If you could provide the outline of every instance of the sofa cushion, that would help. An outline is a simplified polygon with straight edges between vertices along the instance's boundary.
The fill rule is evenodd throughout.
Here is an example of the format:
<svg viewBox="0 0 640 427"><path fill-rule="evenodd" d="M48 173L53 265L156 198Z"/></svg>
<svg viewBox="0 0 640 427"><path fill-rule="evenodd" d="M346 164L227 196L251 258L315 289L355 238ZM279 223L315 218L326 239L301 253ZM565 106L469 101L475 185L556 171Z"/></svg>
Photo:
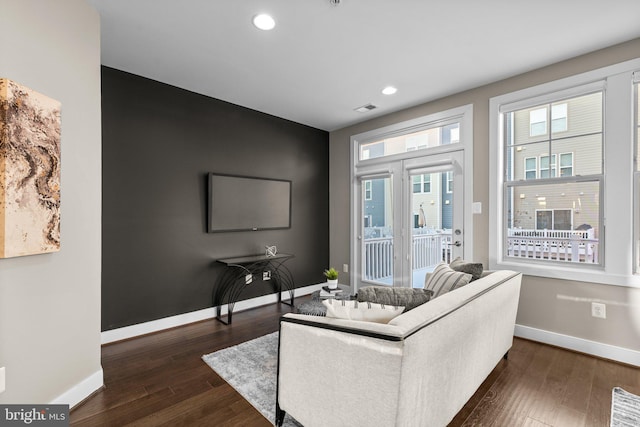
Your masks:
<svg viewBox="0 0 640 427"><path fill-rule="evenodd" d="M434 269L432 273L426 276L424 289L433 291L432 299L469 283L472 278L471 274L455 271L449 267L449 265L445 263L439 263Z"/></svg>
<svg viewBox="0 0 640 427"><path fill-rule="evenodd" d="M483 269L483 263L474 263L465 261L460 258L462 257L457 257L449 264L450 268L456 271L461 272L467 273L472 275L471 281L477 280L482 277Z"/></svg>
<svg viewBox="0 0 640 427"><path fill-rule="evenodd" d="M379 304L367 302L359 302L355 300L345 300L327 299L322 302L327 309L326 317L351 320L368 321L380 323L386 323L403 312L404 306L398 306Z"/></svg>
<svg viewBox="0 0 640 427"><path fill-rule="evenodd" d="M424 303L429 301L433 292L430 290L424 289L402 288L397 288L385 286L366 286L358 290L357 299L360 302L369 302L387 305L404 306L406 312Z"/></svg>

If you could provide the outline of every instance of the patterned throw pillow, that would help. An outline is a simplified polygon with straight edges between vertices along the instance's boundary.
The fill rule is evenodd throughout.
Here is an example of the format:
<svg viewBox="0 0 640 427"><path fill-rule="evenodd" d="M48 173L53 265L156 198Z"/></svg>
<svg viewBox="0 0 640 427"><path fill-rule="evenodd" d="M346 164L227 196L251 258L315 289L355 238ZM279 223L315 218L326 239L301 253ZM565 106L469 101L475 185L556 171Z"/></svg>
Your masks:
<svg viewBox="0 0 640 427"><path fill-rule="evenodd" d="M472 281L479 279L482 275L483 271L483 267L482 263L473 263L462 260L460 257L458 257L451 261L450 266L453 270L470 274L473 276L471 280Z"/></svg>
<svg viewBox="0 0 640 427"><path fill-rule="evenodd" d="M426 277L424 289L432 290L433 294L432 299L437 297L469 283L473 276L470 274L455 271L449 267L446 263L441 263L436 266L431 274Z"/></svg>
<svg viewBox="0 0 640 427"><path fill-rule="evenodd" d="M342 300L328 299L321 302L327 307L326 317L351 320L368 321L380 323L386 323L403 312L404 306L395 306L371 303L369 302L360 302L353 300Z"/></svg>
<svg viewBox="0 0 640 427"><path fill-rule="evenodd" d="M388 305L404 306L406 312L430 300L432 292L425 289L382 286L366 286L359 289L357 295L358 302L369 302Z"/></svg>

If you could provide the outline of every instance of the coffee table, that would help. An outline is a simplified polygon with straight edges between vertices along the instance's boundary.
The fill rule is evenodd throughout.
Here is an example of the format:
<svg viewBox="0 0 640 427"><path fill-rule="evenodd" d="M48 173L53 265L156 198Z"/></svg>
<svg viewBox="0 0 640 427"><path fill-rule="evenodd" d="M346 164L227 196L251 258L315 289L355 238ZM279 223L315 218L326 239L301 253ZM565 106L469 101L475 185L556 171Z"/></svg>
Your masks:
<svg viewBox="0 0 640 427"><path fill-rule="evenodd" d="M323 300L332 298L342 300L354 300L356 297L350 293L350 287L348 286L339 284L338 287L343 290L341 293L333 297L320 297L321 290L316 291L311 294L312 299L296 306L296 311L298 314L302 314L318 316L326 316L326 308L322 302Z"/></svg>

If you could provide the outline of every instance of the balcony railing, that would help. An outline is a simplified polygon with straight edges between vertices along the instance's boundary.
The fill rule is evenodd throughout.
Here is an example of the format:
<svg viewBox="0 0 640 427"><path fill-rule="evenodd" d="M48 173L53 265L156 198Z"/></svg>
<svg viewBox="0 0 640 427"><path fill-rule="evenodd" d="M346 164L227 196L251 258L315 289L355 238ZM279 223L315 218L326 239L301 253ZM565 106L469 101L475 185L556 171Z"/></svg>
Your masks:
<svg viewBox="0 0 640 427"><path fill-rule="evenodd" d="M416 270L433 266L443 261L450 262L451 229L440 232L431 231L414 233L412 240L412 253L413 269ZM377 238L365 239L364 244L364 279L374 281L392 276L393 270L393 237Z"/></svg>
<svg viewBox="0 0 640 427"><path fill-rule="evenodd" d="M598 264L599 240L595 238L594 229L582 230L541 230L509 229L507 240L507 256L511 257L557 261L577 263Z"/></svg>

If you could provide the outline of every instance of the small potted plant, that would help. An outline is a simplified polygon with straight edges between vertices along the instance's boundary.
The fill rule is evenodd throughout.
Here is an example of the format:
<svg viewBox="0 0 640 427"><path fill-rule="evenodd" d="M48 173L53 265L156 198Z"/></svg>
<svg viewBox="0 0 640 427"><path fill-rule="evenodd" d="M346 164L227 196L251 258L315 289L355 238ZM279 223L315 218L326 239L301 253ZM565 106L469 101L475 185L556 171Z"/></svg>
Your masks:
<svg viewBox="0 0 640 427"><path fill-rule="evenodd" d="M336 289L338 284L338 271L334 268L332 267L324 271L324 275L326 276L327 280L328 287L331 289Z"/></svg>

